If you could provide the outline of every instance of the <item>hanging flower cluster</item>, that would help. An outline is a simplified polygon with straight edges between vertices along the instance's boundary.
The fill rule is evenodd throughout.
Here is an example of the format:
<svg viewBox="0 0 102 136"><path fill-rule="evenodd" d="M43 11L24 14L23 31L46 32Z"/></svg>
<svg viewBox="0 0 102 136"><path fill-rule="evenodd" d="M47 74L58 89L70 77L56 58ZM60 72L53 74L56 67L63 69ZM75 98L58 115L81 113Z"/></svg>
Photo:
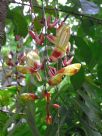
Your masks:
<svg viewBox="0 0 102 136"><path fill-rule="evenodd" d="M80 63L76 63L72 64L73 58L73 56L72 55L69 59L68 56L70 52L71 46L71 45L69 41L70 37L70 27L66 24L63 22L59 24L59 19L55 19L55 20L52 24L51 20L51 17L47 17L49 18L46 20L44 20L43 24L46 24L46 29L50 31L52 28L56 29L56 34L49 34L51 33L45 34L41 32L39 35L36 31L29 30L29 34L35 42L36 44L36 50L31 50L24 53L20 53L17 58L18 60L16 64L12 61L13 56L11 52L10 55L10 56L6 64L12 67L15 66L18 72L18 73L22 73L23 75L27 74L31 74L31 76L35 76L37 78L37 82L40 82L45 80L45 76L44 78L41 73L44 73L46 70L46 81L44 84L44 86L48 85L52 87L53 87L60 84L63 79L64 76L72 76L76 74L80 69L81 68L81 64ZM46 122L48 125L52 124L53 119L52 118L50 111L50 109L51 105L56 109L60 109L60 105L55 103L56 104L51 104L51 99L51 94L49 91L45 90L42 96L39 96L34 93L22 93L20 97L21 100L25 102L39 100L40 98L44 98L46 101ZM47 40L47 44L50 43L52 44L51 53L46 56L47 59L45 60L38 54L40 54L39 49L37 46L41 46L41 48L49 45L45 45L45 40ZM59 63L60 61L60 67L57 68L55 67L57 63ZM44 49L47 50L47 48ZM53 64L53 68L52 66Z"/></svg>

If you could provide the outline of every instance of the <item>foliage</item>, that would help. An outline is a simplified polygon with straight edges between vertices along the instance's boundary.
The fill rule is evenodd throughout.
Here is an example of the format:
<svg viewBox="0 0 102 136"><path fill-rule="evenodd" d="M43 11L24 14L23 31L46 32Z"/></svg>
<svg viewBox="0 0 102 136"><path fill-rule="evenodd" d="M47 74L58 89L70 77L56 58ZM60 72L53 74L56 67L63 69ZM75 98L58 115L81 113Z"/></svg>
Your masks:
<svg viewBox="0 0 102 136"><path fill-rule="evenodd" d="M23 5L14 3L9 5L8 13L6 21L6 44L2 47L0 57L0 62L3 66L0 66L0 136L40 136L61 136L101 136L102 134L102 76L102 42L101 38L102 32L102 10L102 6L101 1L93 0L67 0L66 5L62 5L62 4L55 1L50 2L42 0L37 0L33 3L29 3L29 0L23 0ZM51 77L47 74L50 68L45 67L50 64L51 67L58 67L60 71L64 58L60 58L57 63L46 62L46 54L50 56L53 49L57 44L49 42L47 38L41 41L41 45L37 43L35 34L38 33L38 39L41 35L45 20L51 16L51 22L54 22L56 18L59 18L59 23L64 20L71 28L71 35L69 40L71 44L71 49L68 57L74 56L73 63L81 63L81 68L77 74L71 77L69 77L68 73L63 75L59 72L60 77L61 75L61 82L55 86L50 86L48 83L48 79ZM28 58L27 66L32 65L32 61L35 61L37 63L36 72L34 74L31 68L29 73L29 70L21 65L17 67L14 66L19 63L25 65L25 55L26 53ZM51 34L56 35L55 27L47 30L47 35ZM49 110L53 120L48 120L50 118L47 118L47 124L46 123L46 118L47 110ZM43 62L43 70L38 73L40 62ZM59 104L61 108L53 108L52 104ZM31 51L36 48L35 55ZM27 12L25 12L25 8L29 7ZM59 11L55 8L57 4ZM91 8L87 9L86 4ZM42 1L45 3L43 8ZM32 56L30 60L29 55ZM31 33L29 32L35 32L35 33ZM31 4L31 7L28 5ZM46 15L46 18L43 16ZM30 37L33 36L33 39ZM39 51L39 54L36 53ZM24 2L28 1L28 3ZM81 7L81 11L79 10Z"/></svg>

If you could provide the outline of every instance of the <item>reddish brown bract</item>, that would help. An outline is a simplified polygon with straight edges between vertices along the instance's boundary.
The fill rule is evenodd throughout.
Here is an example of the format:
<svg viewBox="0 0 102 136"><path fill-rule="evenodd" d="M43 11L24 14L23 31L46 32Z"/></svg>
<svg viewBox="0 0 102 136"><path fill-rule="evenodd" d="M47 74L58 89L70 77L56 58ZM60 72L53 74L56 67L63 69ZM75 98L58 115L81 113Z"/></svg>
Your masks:
<svg viewBox="0 0 102 136"><path fill-rule="evenodd" d="M51 115L47 115L46 120L46 124L51 125L52 123L52 116Z"/></svg>

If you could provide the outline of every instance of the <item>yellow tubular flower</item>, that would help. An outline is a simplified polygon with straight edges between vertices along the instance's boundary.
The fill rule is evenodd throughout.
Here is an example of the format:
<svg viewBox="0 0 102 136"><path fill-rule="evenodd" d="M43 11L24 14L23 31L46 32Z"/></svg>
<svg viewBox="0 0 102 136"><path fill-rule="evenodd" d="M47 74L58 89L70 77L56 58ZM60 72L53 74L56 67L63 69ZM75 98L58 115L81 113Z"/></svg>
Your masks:
<svg viewBox="0 0 102 136"><path fill-rule="evenodd" d="M62 77L65 75L71 76L76 74L80 69L81 68L81 64L79 63L74 63L76 64L72 64L65 67L61 69L57 72L55 76L54 75L51 79L50 78L48 82L50 86L51 84L52 86L57 85L62 81Z"/></svg>
<svg viewBox="0 0 102 136"><path fill-rule="evenodd" d="M69 49L70 45L69 41L70 35L70 30L69 26L63 23L60 27L60 29L59 27L56 31L56 37L51 35L49 35L47 36L48 40L54 44L55 44L55 47L52 53L50 58L52 61L56 61L60 58L62 58L65 54L68 47Z"/></svg>
<svg viewBox="0 0 102 136"><path fill-rule="evenodd" d="M65 67L61 69L57 72L57 74L61 74L70 76L74 75L80 70L81 66L81 64L79 63L74 63L76 64L72 64Z"/></svg>
<svg viewBox="0 0 102 136"><path fill-rule="evenodd" d="M32 67L35 65L35 64L39 66L40 64L40 58L38 54L39 53L34 52L36 51L31 51L29 52L28 52L26 56L26 60L27 66Z"/></svg>
<svg viewBox="0 0 102 136"><path fill-rule="evenodd" d="M58 30L56 33L57 36L56 41L56 47L59 48L64 48L62 49L66 48L69 42L70 34L70 29L68 25L64 24L63 25L61 28L58 28L62 30Z"/></svg>
<svg viewBox="0 0 102 136"><path fill-rule="evenodd" d="M31 51L27 53L26 58L26 65L19 65L16 67L18 72L22 73L23 74L31 74L35 75L38 80L38 81L42 81L42 79L39 73L38 72L41 66L40 62L40 58L38 54L34 51Z"/></svg>

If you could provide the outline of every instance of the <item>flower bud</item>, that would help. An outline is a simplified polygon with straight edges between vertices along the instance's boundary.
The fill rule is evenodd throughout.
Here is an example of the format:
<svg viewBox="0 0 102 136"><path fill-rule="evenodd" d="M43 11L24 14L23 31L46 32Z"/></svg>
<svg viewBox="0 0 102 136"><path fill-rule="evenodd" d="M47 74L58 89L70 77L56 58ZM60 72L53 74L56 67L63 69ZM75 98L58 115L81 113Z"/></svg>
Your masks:
<svg viewBox="0 0 102 136"><path fill-rule="evenodd" d="M60 105L58 104L54 104L52 105L55 109L59 109L60 107Z"/></svg>
<svg viewBox="0 0 102 136"><path fill-rule="evenodd" d="M44 92L44 96L47 102L50 102L51 98L51 93L49 92Z"/></svg>
<svg viewBox="0 0 102 136"><path fill-rule="evenodd" d="M52 116L51 115L47 115L46 120L46 124L51 125L52 123Z"/></svg>

